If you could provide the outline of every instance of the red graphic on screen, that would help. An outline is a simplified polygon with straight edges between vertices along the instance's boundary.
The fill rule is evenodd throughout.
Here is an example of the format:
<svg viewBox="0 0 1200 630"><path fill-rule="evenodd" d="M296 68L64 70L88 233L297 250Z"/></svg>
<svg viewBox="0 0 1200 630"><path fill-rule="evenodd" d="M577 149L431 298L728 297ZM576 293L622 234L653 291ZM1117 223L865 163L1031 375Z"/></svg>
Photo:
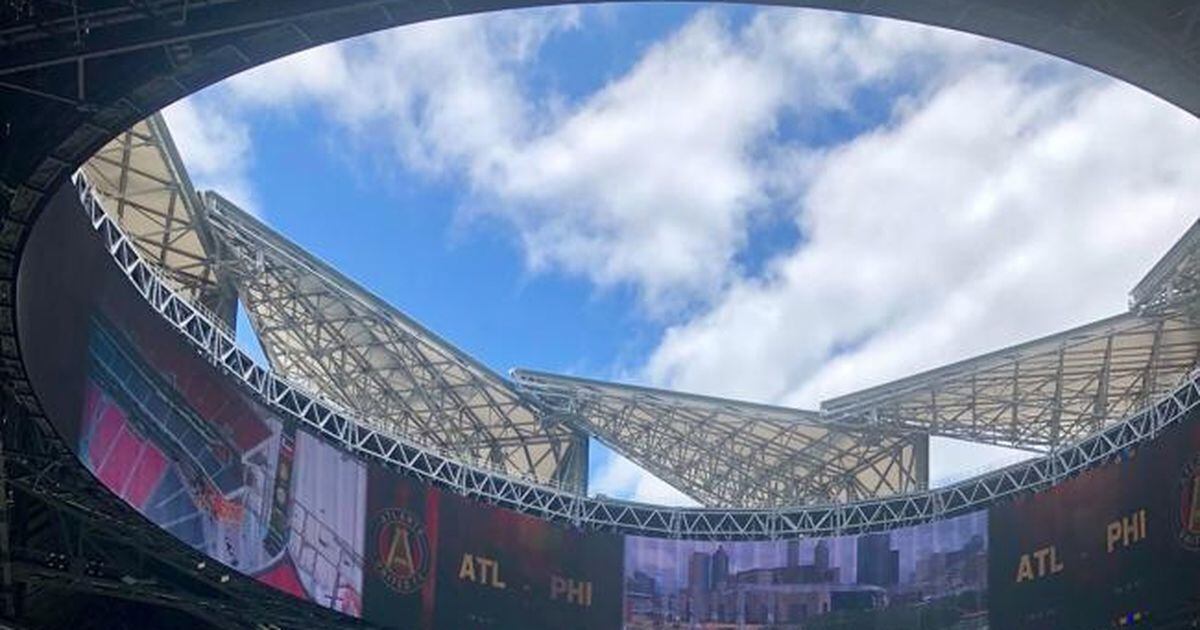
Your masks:
<svg viewBox="0 0 1200 630"><path fill-rule="evenodd" d="M366 465L323 441L296 430L220 382L220 376L194 357L167 349L171 342L156 342L146 330L133 337L98 317L93 323L89 352L91 360L85 391L79 441L81 458L102 483L167 531L222 563L292 594L356 616L361 614ZM155 347L148 353L133 338Z"/></svg>

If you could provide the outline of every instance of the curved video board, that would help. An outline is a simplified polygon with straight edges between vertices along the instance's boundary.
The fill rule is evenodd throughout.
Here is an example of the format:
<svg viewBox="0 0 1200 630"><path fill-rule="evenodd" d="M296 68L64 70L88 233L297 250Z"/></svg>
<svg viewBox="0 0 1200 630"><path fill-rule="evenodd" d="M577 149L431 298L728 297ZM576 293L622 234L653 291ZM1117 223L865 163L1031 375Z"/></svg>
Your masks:
<svg viewBox="0 0 1200 630"><path fill-rule="evenodd" d="M1051 628L1154 624L1195 614L1200 596L1200 428L1189 419L1109 464L1064 481L1047 491L947 519L874 533L771 541L700 541L626 535L574 528L486 504L358 457L276 412L214 365L147 305L100 244L70 184L59 191L32 235L20 266L18 311L21 342L36 394L60 435L99 482L183 543L282 591L383 626L429 628Z"/></svg>
<svg viewBox="0 0 1200 630"><path fill-rule="evenodd" d="M277 414L200 355L151 309L117 268L89 225L71 185L59 191L31 239L21 269L21 340L31 359L26 367L53 425L99 482L179 540L233 568L295 596L390 627L545 627L612 628L620 625L623 540L619 535L568 529L540 519L480 503L364 461Z"/></svg>
<svg viewBox="0 0 1200 630"><path fill-rule="evenodd" d="M1096 468L1045 491L993 506L990 510L990 575L993 628L1103 628L1141 624L1151 627L1168 627L1199 619L1200 609L1200 427L1193 414L1189 422L1172 427L1140 448L1126 452L1107 465Z"/></svg>
<svg viewBox="0 0 1200 630"><path fill-rule="evenodd" d="M628 536L625 541L625 627L643 629L666 627L833 628L943 628L976 627L987 622L988 519L985 511L886 532L841 537L741 542L686 541Z"/></svg>

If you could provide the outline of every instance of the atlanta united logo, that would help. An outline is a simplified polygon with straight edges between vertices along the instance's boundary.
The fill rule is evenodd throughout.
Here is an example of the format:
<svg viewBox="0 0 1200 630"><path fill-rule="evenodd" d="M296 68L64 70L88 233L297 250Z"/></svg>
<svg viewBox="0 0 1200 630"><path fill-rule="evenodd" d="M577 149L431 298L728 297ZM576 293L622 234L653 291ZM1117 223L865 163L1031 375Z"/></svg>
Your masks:
<svg viewBox="0 0 1200 630"><path fill-rule="evenodd" d="M1180 521L1179 540L1182 546L1191 551L1200 551L1200 454L1197 454L1184 468L1180 481Z"/></svg>
<svg viewBox="0 0 1200 630"><path fill-rule="evenodd" d="M408 511L393 508L382 511L376 518L376 543L377 557L374 567L382 579L395 591L402 594L411 594L420 589L427 578L430 566L429 544L424 527L420 521Z"/></svg>

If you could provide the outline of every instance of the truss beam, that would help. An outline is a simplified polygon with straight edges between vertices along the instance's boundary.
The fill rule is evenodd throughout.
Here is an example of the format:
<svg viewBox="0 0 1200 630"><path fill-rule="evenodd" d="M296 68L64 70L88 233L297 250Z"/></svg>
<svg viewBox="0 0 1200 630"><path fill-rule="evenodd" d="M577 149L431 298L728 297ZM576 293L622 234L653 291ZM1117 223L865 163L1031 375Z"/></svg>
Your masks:
<svg viewBox="0 0 1200 630"><path fill-rule="evenodd" d="M531 483L456 459L377 430L314 396L305 393L252 360L221 327L213 324L205 313L191 306L145 261L104 212L84 177L74 179L84 211L118 266L146 302L201 353L277 411L306 425L311 431L352 452L413 477L485 502L551 520L591 529L663 537L719 540L844 535L904 527L986 508L1001 498L1048 488L1077 473L1109 462L1174 425L1194 419L1200 412L1200 372L1192 372L1182 383L1126 418L1049 454L941 488L851 503L760 509L675 508L587 497L555 487Z"/></svg>
<svg viewBox="0 0 1200 630"><path fill-rule="evenodd" d="M1200 221L1196 221L1188 230L1154 266L1130 293L1130 310L1144 314L1159 313L1174 310L1183 310L1192 320L1200 319L1200 312L1196 309L1200 301Z"/></svg>
<svg viewBox="0 0 1200 630"><path fill-rule="evenodd" d="M926 479L925 435L917 431L903 434L874 430L846 429L824 422L818 413L516 369L512 375L519 387L557 418L596 437L615 450L705 505L760 507L834 501L849 501L925 489Z"/></svg>
<svg viewBox="0 0 1200 630"><path fill-rule="evenodd" d="M1200 357L1200 325L1178 309L1142 314L1128 313L869 389L823 402L820 409L827 420L854 426L926 431L930 434L1043 452L1072 442L1130 414L1166 392L1195 368Z"/></svg>
<svg viewBox="0 0 1200 630"><path fill-rule="evenodd" d="M228 325L233 325L236 297L232 287L224 281L213 263L214 244L204 216L204 208L194 189L161 114L154 114L125 131L98 151L82 168L104 202L104 206L113 216L144 258L155 263L178 289L193 302L209 309Z"/></svg>
<svg viewBox="0 0 1200 630"><path fill-rule="evenodd" d="M587 437L563 424L545 422L529 402L503 378L275 233L215 193L204 194L214 236L218 241L220 264L234 282L263 348L275 371L314 390L383 431L388 431L475 463L543 483L560 483L582 492L586 483Z"/></svg>

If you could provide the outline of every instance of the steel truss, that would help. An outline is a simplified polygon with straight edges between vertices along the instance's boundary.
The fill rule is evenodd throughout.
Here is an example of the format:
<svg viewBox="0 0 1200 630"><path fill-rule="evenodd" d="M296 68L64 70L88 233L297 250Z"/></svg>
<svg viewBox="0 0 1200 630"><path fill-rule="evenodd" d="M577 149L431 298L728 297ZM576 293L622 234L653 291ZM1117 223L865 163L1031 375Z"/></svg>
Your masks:
<svg viewBox="0 0 1200 630"><path fill-rule="evenodd" d="M1142 315L1128 313L827 401L820 404L825 419L854 426L923 431L942 436L1025 449L1045 451L1075 441L1116 420L1128 416L1170 390L1195 367L1200 356L1200 326L1176 308Z"/></svg>
<svg viewBox="0 0 1200 630"><path fill-rule="evenodd" d="M161 114L155 114L130 128L106 145L84 164L83 170L113 216L144 258L155 263L169 280L194 304L200 304L215 312L222 321L232 325L235 312L236 295L232 287L221 281L213 262L214 247L204 215L204 208L192 185Z"/></svg>
<svg viewBox="0 0 1200 630"><path fill-rule="evenodd" d="M219 247L220 265L236 285L240 297L274 371L321 393L381 431L402 435L418 443L486 467L580 492L586 488L588 437L565 425L548 422L503 378L278 235L215 193L205 193L211 227Z"/></svg>
<svg viewBox="0 0 1200 630"><path fill-rule="evenodd" d="M546 485L532 483L454 459L433 449L419 446L365 425L323 400L302 391L255 362L235 345L233 338L185 300L148 264L104 211L84 176L74 179L84 211L116 263L147 303L220 369L235 377L272 408L351 452L374 459L405 474L478 500L577 527L637 535L697 539L765 539L852 534L907 526L982 509L1007 496L1046 489L1083 470L1109 462L1166 429L1196 415L1200 399L1200 371L1195 371L1167 394L1123 420L1049 454L941 488L892 497L839 504L762 509L676 508L588 497Z"/></svg>
<svg viewBox="0 0 1200 630"><path fill-rule="evenodd" d="M481 10L513 8L513 3L500 0L474 5L455 5L434 0L299 0L284 3L232 1L166 0L150 4L117 0L81 0L69 3L37 3L15 0L0 10L0 108L5 115L0 131L0 281L0 365L9 388L36 404L25 376L16 337L14 275L24 241L47 198L83 162L119 132L164 105L238 71L305 48L381 28ZM953 0L948 4L907 1L871 3L840 1L791 3L881 14L998 37L1078 61L1133 82L1194 113L1200 112L1200 72L1196 5L1190 0L1173 0L1151 3L1117 3L1110 0L1066 0L1046 4L1009 0Z"/></svg>
<svg viewBox="0 0 1200 630"><path fill-rule="evenodd" d="M77 167L119 132L164 105L236 72L295 51L377 29L470 12L514 8L514 3L501 0L465 5L429 0L296 0L292 2L254 2L218 0L166 0L150 3L115 0L83 0L54 3L14 0L0 7L0 109L5 113L0 129L0 308L0 365L9 388L36 404L25 377L17 342L12 281L25 238L47 198ZM1143 87L1192 112L1200 112L1200 74L1196 3L1189 0L1125 3L1108 0L1070 0L1036 3L1013 0L952 0L945 3L910 0L880 3L836 1L791 3L879 14L994 36L1078 61Z"/></svg>
<svg viewBox="0 0 1200 630"><path fill-rule="evenodd" d="M927 436L919 432L893 432L872 428L866 430L841 427L824 421L819 413L515 369L512 376L521 389L540 402L551 415L594 436L665 481L704 504L731 507L767 507L818 502L843 502L915 491L927 488Z"/></svg>
<svg viewBox="0 0 1200 630"><path fill-rule="evenodd" d="M1200 321L1200 238L1200 221L1196 221L1171 249L1163 256L1130 293L1130 311L1149 314L1182 309L1189 318Z"/></svg>

